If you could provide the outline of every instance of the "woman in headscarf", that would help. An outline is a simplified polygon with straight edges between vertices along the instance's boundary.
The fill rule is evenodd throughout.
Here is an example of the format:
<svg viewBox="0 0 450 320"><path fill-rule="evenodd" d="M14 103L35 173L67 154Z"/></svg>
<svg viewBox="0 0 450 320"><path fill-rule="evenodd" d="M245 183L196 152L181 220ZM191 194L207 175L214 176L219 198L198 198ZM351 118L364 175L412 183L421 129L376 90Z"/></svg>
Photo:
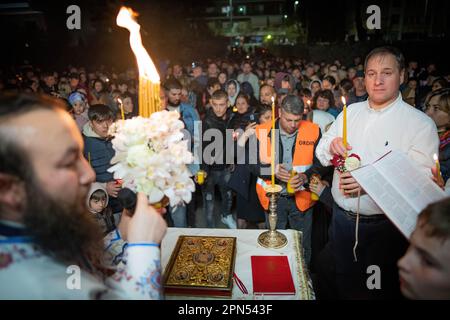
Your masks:
<svg viewBox="0 0 450 320"><path fill-rule="evenodd" d="M228 80L225 87L228 95L228 98L230 106L234 106L236 101L236 99L240 91L240 86L238 81L236 80L230 79L232 80Z"/></svg>

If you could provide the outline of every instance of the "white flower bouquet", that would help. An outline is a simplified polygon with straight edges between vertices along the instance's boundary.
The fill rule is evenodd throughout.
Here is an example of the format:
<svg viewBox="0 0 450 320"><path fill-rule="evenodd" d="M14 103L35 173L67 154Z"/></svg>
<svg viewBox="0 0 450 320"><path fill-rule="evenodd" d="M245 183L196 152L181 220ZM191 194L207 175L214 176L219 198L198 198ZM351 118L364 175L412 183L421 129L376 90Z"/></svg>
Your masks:
<svg viewBox="0 0 450 320"><path fill-rule="evenodd" d="M119 120L110 127L110 133L113 137L112 144L116 153L111 162L112 166L108 171L114 173L114 178L123 180L123 186L135 192L144 192L148 197L149 203L154 204L159 202L166 196L169 200L171 206L176 206L191 201L191 193L196 189L187 165L193 162L193 156L187 146L187 141L183 140L183 132L184 124L179 118L179 112L170 112L165 110L151 114L150 118L136 117L126 120Z"/></svg>

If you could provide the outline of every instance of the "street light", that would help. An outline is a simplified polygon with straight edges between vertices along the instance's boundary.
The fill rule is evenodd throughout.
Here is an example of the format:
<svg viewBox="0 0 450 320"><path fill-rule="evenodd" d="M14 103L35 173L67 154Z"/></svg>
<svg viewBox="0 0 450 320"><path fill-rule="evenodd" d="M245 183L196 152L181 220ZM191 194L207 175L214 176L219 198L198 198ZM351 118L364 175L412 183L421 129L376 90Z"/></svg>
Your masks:
<svg viewBox="0 0 450 320"><path fill-rule="evenodd" d="M294 13L297 13L297 6L299 5L299 1L295 1L294 6Z"/></svg>

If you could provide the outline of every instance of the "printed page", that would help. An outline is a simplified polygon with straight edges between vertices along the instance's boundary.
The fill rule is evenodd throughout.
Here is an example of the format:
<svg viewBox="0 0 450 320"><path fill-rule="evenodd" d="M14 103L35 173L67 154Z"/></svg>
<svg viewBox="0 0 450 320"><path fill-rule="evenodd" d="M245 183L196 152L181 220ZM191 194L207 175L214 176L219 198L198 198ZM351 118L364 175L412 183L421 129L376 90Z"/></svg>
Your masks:
<svg viewBox="0 0 450 320"><path fill-rule="evenodd" d="M445 193L425 174L423 169L411 160L404 154L396 151L392 151L371 165L360 168L352 172L352 175L369 195L385 213L404 235L408 238L414 229L417 221L418 214L429 204L445 197Z"/></svg>

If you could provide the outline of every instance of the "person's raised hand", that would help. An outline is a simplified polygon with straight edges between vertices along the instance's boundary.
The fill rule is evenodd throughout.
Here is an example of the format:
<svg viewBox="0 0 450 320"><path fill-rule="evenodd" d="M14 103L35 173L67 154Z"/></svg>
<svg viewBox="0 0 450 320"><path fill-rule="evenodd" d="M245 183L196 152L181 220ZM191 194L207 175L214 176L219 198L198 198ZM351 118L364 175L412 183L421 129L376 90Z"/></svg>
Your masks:
<svg viewBox="0 0 450 320"><path fill-rule="evenodd" d="M445 182L440 174L438 177L436 166L431 168L432 176L432 180L443 190L445 190Z"/></svg>
<svg viewBox="0 0 450 320"><path fill-rule="evenodd" d="M307 176L303 173L298 173L291 178L290 179L290 184L292 188L296 191L299 191L300 187L304 185L307 180Z"/></svg>
<svg viewBox="0 0 450 320"><path fill-rule="evenodd" d="M117 197L119 192L121 188L121 184L119 184L115 181L110 181L106 183L106 188L108 195L112 196L113 197Z"/></svg>
<svg viewBox="0 0 450 320"><path fill-rule="evenodd" d="M137 193L137 205L133 217L128 222L128 242L133 243L155 243L160 244L167 230L167 225L161 214L153 207L148 204L148 200L146 195L142 193Z"/></svg>
<svg viewBox="0 0 450 320"><path fill-rule="evenodd" d="M330 152L333 156L337 154L343 156L345 156L348 150L351 150L352 148L348 143L347 146L347 151L345 148L343 143L343 139L341 137L337 137L331 142L329 150Z"/></svg>

